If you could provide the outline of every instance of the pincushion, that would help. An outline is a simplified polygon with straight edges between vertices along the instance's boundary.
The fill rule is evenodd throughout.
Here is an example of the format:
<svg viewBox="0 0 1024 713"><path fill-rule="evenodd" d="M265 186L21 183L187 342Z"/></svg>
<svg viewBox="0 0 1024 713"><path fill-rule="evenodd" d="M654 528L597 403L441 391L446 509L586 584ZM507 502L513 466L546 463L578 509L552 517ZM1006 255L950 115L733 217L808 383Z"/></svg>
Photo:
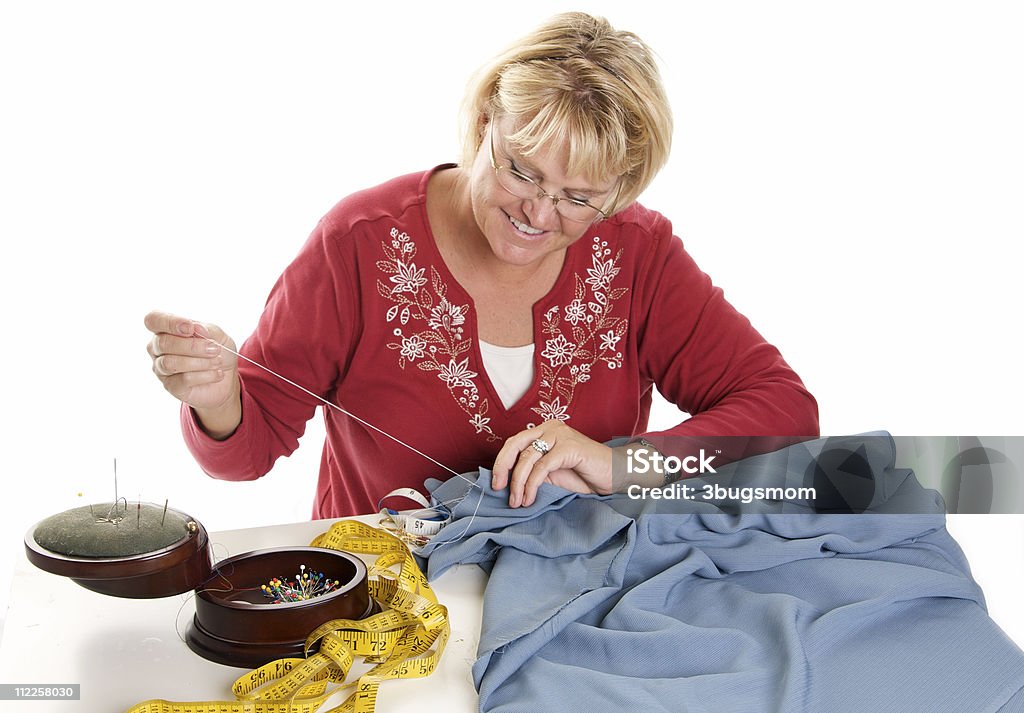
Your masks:
<svg viewBox="0 0 1024 713"><path fill-rule="evenodd" d="M196 524L183 513L151 504L127 505L123 502L113 505L108 504L80 507L54 515L40 522L34 530L35 543L54 553L77 557L124 557L149 553L169 547L189 534L189 523Z"/></svg>

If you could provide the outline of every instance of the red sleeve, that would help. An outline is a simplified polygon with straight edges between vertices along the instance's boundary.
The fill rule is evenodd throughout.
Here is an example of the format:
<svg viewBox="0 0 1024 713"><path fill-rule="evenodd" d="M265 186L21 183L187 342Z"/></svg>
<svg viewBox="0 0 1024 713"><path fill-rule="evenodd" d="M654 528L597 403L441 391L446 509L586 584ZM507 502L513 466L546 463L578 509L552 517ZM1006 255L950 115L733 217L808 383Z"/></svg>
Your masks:
<svg viewBox="0 0 1024 713"><path fill-rule="evenodd" d="M328 400L343 370L358 328L352 301L341 294L338 288L353 285L336 241L321 223L274 286L254 334L243 344L240 353ZM204 471L213 477L230 480L251 480L266 474L280 456L292 453L320 401L240 358L239 368L242 390L242 421L235 434L222 441L213 440L201 430L190 407L182 406L181 421L186 444Z"/></svg>
<svg viewBox="0 0 1024 713"><path fill-rule="evenodd" d="M642 329L638 335L641 371L656 384L663 395L692 417L667 431L643 434L656 445L667 436L750 436L817 437L819 432L817 403L775 347L768 343L749 321L726 301L722 291L698 268L664 218L659 216L658 235L643 274L647 276L641 291Z"/></svg>

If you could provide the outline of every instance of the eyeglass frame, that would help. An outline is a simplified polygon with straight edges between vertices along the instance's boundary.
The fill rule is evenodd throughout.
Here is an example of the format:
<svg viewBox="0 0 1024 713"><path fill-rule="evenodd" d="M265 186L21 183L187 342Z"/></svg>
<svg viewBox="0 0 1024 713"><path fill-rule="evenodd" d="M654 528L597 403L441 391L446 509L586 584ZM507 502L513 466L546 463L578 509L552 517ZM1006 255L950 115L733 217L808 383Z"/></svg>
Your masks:
<svg viewBox="0 0 1024 713"><path fill-rule="evenodd" d="M599 216L595 216L589 220L577 219L566 215L557 209L559 202L566 201L571 204L595 210L602 220L608 218L609 214L587 201L583 201L565 196L557 196L544 190L536 180L512 167L501 166L497 164L494 151L494 127L495 123L493 113L490 119L488 128L489 158L496 177L501 170L505 170L523 182L534 186L537 190L537 195L532 199L525 196L520 196L510 190L498 180L498 184L511 195L526 200L545 198L551 198L555 210L559 216L568 220L579 223L593 223ZM621 179L616 181L615 192L612 201L616 198L621 187Z"/></svg>

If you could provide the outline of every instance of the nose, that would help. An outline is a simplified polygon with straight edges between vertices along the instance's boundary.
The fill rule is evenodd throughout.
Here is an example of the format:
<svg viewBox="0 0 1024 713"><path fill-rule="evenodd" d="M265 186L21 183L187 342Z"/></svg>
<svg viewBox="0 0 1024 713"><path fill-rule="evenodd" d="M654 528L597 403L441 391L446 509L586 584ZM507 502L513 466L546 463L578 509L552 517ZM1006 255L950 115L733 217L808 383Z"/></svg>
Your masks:
<svg viewBox="0 0 1024 713"><path fill-rule="evenodd" d="M558 215L555 205L555 199L549 194L545 193L531 199L524 199L524 214L529 218L531 226L547 230L553 225L557 223Z"/></svg>

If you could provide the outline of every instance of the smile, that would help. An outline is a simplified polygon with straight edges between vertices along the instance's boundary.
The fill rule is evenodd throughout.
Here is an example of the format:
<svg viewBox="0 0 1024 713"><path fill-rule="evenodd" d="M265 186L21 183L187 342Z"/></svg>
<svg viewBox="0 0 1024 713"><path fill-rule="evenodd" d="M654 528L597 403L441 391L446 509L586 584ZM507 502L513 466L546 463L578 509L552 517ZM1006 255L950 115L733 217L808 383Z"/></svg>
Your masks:
<svg viewBox="0 0 1024 713"><path fill-rule="evenodd" d="M509 220L517 230L527 235L539 235L547 231L535 228L527 224L519 222L509 214Z"/></svg>

